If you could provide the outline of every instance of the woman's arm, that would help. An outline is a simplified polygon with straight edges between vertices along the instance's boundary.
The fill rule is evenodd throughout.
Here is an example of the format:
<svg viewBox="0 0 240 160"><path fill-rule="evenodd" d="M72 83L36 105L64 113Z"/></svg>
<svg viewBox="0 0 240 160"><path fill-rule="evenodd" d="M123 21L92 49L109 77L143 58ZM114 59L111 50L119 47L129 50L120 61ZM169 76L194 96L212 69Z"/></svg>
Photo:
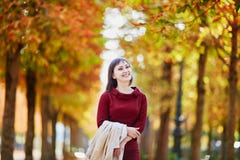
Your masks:
<svg viewBox="0 0 240 160"><path fill-rule="evenodd" d="M141 104L138 118L134 125L131 127L140 128L137 130L141 133L143 132L146 121L147 115L147 99L145 95L143 93L141 100Z"/></svg>
<svg viewBox="0 0 240 160"><path fill-rule="evenodd" d="M138 118L134 125L135 126L129 127L128 125L127 130L127 135L131 137L133 139L134 139L138 138L144 129L145 123L146 123L147 109L147 100L145 95L140 95L142 96L141 99L141 104Z"/></svg>
<svg viewBox="0 0 240 160"><path fill-rule="evenodd" d="M107 92L103 93L100 97L98 104L97 117L97 125L98 127L102 125L101 124L105 121L103 120L109 120L109 96Z"/></svg>

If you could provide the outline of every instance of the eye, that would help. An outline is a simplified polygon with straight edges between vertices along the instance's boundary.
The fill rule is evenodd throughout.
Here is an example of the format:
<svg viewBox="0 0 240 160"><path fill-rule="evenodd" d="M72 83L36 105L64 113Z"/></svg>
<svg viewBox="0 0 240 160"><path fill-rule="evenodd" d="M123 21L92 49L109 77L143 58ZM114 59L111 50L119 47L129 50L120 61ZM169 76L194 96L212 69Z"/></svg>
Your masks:
<svg viewBox="0 0 240 160"><path fill-rule="evenodd" d="M123 70L123 67L119 67L118 69L119 71Z"/></svg>
<svg viewBox="0 0 240 160"><path fill-rule="evenodd" d="M126 69L130 68L130 65L126 65L125 69L126 67Z"/></svg>

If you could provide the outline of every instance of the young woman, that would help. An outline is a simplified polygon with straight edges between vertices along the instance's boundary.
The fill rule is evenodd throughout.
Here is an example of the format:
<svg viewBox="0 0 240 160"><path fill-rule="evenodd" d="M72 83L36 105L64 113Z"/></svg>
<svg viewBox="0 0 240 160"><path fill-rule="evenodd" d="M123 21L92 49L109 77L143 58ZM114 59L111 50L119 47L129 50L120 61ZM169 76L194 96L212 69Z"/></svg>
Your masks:
<svg viewBox="0 0 240 160"><path fill-rule="evenodd" d="M130 65L126 59L122 58L115 58L111 63L108 69L108 81L106 91L101 95L98 106L97 119L97 124L99 128L102 123L106 120L114 122L118 122L127 125L127 136L120 144L120 148L115 148L113 153L114 157L118 157L122 151L123 153L124 151L123 160L140 160L140 154L137 139L143 131L146 120L147 108L147 100L145 94L140 91L137 87L132 87L130 86L132 82L133 77L132 73L132 69Z"/></svg>

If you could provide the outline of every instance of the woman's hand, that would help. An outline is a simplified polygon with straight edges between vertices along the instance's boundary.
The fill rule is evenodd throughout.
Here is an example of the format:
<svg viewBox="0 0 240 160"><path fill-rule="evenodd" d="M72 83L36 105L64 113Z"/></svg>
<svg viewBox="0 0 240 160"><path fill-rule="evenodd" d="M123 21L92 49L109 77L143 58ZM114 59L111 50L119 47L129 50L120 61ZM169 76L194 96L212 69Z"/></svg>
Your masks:
<svg viewBox="0 0 240 160"><path fill-rule="evenodd" d="M128 136L129 136L134 139L138 137L139 135L140 137L140 133L139 130L138 132L139 128L131 127L127 127L127 132Z"/></svg>
<svg viewBox="0 0 240 160"><path fill-rule="evenodd" d="M119 157L119 156L123 150L122 148L114 148L113 155L115 157Z"/></svg>
<svg viewBox="0 0 240 160"><path fill-rule="evenodd" d="M119 148L114 148L113 155L115 157L117 157L122 153L120 152L124 152L124 150L126 143L130 141L132 138L129 136L128 136L122 140L119 145Z"/></svg>
<svg viewBox="0 0 240 160"><path fill-rule="evenodd" d="M120 147L118 148L114 148L113 155L114 157L118 157L121 153L122 152L124 152L124 148L126 143L128 142L126 141L130 141L126 139L128 138L126 138L120 143Z"/></svg>
<svg viewBox="0 0 240 160"><path fill-rule="evenodd" d="M118 156L122 153L120 152L124 152L124 148L126 143L132 139L134 139L140 136L139 128L131 127L127 127L127 134L128 136L121 142L120 143L119 148L114 148L113 155L115 157L120 157Z"/></svg>

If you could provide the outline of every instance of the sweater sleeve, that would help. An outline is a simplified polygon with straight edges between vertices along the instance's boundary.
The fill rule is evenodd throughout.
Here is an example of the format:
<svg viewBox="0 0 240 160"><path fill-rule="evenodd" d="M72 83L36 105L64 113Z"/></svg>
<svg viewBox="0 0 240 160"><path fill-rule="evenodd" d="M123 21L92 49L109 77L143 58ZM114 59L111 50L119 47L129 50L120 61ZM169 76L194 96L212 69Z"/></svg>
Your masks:
<svg viewBox="0 0 240 160"><path fill-rule="evenodd" d="M104 121L105 120L109 120L109 96L107 92L106 92L102 94L99 100L97 114L97 125L99 128Z"/></svg>
<svg viewBox="0 0 240 160"><path fill-rule="evenodd" d="M146 121L147 113L147 99L145 95L143 95L142 98L141 102L141 106L138 118L135 124L134 123L134 127L139 127L140 134L141 133L143 132Z"/></svg>

